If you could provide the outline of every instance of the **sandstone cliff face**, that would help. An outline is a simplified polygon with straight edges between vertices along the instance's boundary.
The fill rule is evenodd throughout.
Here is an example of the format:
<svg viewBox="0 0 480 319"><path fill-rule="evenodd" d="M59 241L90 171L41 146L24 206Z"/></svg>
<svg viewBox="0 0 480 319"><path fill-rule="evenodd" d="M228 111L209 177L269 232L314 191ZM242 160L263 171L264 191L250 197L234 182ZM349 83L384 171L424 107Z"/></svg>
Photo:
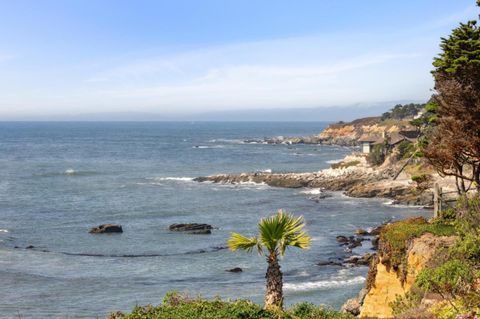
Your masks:
<svg viewBox="0 0 480 319"><path fill-rule="evenodd" d="M380 124L380 117L369 117L360 119L347 123L341 123L333 124L328 127L317 136L325 143L344 145L353 145L357 144L357 140L364 135L381 137L384 132L389 134L400 131L403 124L399 121L395 124L388 124L384 123Z"/></svg>
<svg viewBox="0 0 480 319"><path fill-rule="evenodd" d="M410 290L418 273L422 270L438 248L451 246L454 243L455 237L442 236L438 237L428 233L418 238L412 240L407 251L407 272L405 282L402 281L395 270L382 263L383 256L378 257L380 262L376 265L376 275L372 286L368 292L365 298L361 309L360 318L393 318L392 310L389 304L394 301L397 295L403 295Z"/></svg>

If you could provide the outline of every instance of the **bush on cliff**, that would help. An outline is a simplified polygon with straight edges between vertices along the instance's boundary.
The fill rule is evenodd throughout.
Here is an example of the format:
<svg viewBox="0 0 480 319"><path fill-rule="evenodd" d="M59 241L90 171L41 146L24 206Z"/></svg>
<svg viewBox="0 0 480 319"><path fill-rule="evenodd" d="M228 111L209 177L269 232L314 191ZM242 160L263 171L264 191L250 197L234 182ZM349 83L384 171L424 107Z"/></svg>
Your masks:
<svg viewBox="0 0 480 319"><path fill-rule="evenodd" d="M400 269L405 262L406 250L408 246L409 240L420 236L426 233L432 233L433 235L444 236L448 236L455 233L455 228L451 225L439 222L435 223L429 223L422 217L417 217L396 222L385 226L380 234L380 238L382 245L380 248L385 262L386 262L395 269Z"/></svg>
<svg viewBox="0 0 480 319"><path fill-rule="evenodd" d="M260 306L250 301L246 300L223 301L219 299L207 300L196 298L192 298L176 293L168 293L165 297L163 303L158 306L136 306L130 314L124 314L119 312L110 314L109 319L315 319L353 319L354 317L346 314L342 314L328 308L307 303L301 303L296 305L285 311L274 309L265 310Z"/></svg>
<svg viewBox="0 0 480 319"><path fill-rule="evenodd" d="M480 313L480 291L479 287L480 279L480 195L476 194L470 197L464 196L458 202L455 208L449 210L448 218L435 221L433 225L448 223L453 228L458 238L455 244L449 248L438 250L433 259L429 262L428 267L422 270L418 275L414 287L403 297L398 297L396 301L392 303L392 309L399 318L406 314L417 312L425 308L421 303L421 299L428 293L434 293L441 297L442 301L427 309L436 319L454 319L458 316L473 311Z"/></svg>

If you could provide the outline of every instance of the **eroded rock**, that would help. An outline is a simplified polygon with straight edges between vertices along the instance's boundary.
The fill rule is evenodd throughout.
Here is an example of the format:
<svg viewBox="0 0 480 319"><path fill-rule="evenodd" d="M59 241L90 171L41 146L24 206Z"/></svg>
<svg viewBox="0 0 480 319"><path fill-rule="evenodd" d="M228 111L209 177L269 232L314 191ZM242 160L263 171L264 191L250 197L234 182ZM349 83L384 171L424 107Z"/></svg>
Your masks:
<svg viewBox="0 0 480 319"><path fill-rule="evenodd" d="M91 233L95 234L106 233L123 233L123 229L121 225L115 224L103 224L96 227L90 228L92 229L88 232Z"/></svg>

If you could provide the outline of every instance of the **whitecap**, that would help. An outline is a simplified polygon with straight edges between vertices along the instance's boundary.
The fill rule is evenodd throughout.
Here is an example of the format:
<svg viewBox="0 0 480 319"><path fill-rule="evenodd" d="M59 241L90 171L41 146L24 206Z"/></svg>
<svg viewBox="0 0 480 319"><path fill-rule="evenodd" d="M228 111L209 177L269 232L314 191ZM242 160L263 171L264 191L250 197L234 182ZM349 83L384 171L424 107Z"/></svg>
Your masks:
<svg viewBox="0 0 480 319"><path fill-rule="evenodd" d="M322 193L321 189L319 188L313 188L315 189L310 189L302 191L300 191L300 194L314 195L318 195Z"/></svg>
<svg viewBox="0 0 480 319"><path fill-rule="evenodd" d="M7 233L10 232L6 229L0 229L0 233L3 232L3 233Z"/></svg>
<svg viewBox="0 0 480 319"><path fill-rule="evenodd" d="M78 172L73 169L70 168L66 170L65 169L64 174L69 175L73 175L77 173Z"/></svg>
<svg viewBox="0 0 480 319"><path fill-rule="evenodd" d="M209 149L224 148L224 145L210 145L212 146L204 145L195 145L197 146L193 146L192 148L197 149Z"/></svg>
<svg viewBox="0 0 480 319"><path fill-rule="evenodd" d="M310 282L298 283L297 284L291 283L284 283L284 289L288 291L288 290L293 291L303 291L318 290L334 288L347 286L359 284L365 282L365 277L359 276L349 279L341 280L327 280Z"/></svg>
<svg viewBox="0 0 480 319"><path fill-rule="evenodd" d="M153 179L159 181L175 181L188 182L193 181L194 178L192 177L157 177Z"/></svg>
<svg viewBox="0 0 480 319"><path fill-rule="evenodd" d="M343 161L343 159L335 159L333 160L329 160L325 162L328 164L335 164L339 163Z"/></svg>

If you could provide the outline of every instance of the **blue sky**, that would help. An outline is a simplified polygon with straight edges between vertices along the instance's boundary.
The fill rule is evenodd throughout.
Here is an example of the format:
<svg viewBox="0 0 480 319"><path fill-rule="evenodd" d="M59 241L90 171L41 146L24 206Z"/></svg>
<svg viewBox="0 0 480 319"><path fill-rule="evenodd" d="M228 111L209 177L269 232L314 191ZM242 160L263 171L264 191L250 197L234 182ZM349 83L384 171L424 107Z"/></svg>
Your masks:
<svg viewBox="0 0 480 319"><path fill-rule="evenodd" d="M313 107L402 100L425 100L431 95L432 81L430 74L432 57L438 52L439 37L447 35L461 21L474 18L479 14L473 0L407 0L401 1L369 0L255 1L203 0L139 1L105 0L51 1L0 0L0 119L26 116L104 112L152 112L166 114L217 110Z"/></svg>

